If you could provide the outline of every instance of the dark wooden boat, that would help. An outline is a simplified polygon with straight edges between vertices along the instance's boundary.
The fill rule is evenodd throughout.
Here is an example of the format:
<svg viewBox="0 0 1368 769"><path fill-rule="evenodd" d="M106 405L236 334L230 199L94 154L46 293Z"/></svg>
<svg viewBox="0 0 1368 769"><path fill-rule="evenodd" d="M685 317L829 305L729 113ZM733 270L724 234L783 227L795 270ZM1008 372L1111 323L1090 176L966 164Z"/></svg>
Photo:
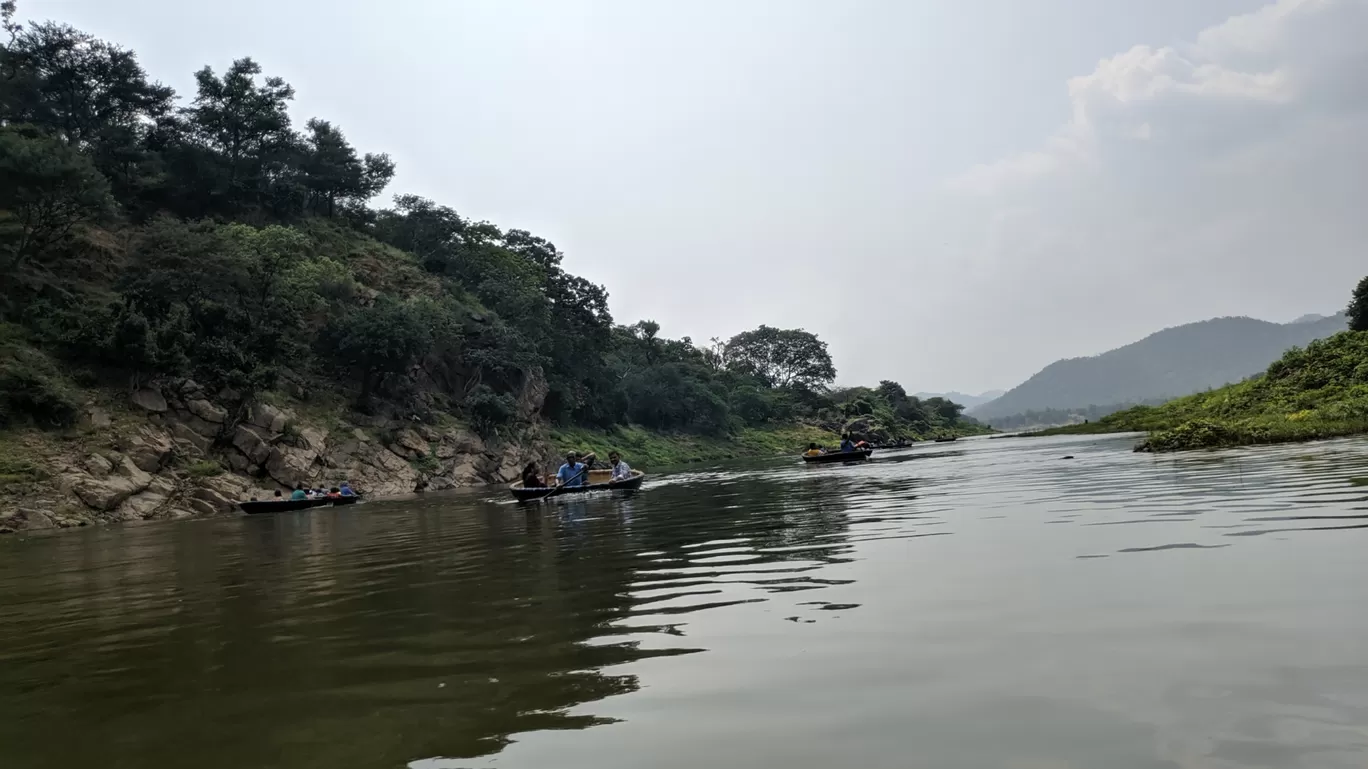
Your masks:
<svg viewBox="0 0 1368 769"><path fill-rule="evenodd" d="M811 456L802 455L802 460L807 463L836 463L866 461L873 454L873 448L843 452L833 452Z"/></svg>
<svg viewBox="0 0 1368 769"><path fill-rule="evenodd" d="M941 442L952 442L957 440L957 436L942 436L934 439L934 442L940 443Z"/></svg>
<svg viewBox="0 0 1368 769"><path fill-rule="evenodd" d="M360 501L363 497L357 496L334 498L323 498L296 500L291 499L238 502L241 509L248 514L261 514L294 511L326 506L342 506L354 504Z"/></svg>
<svg viewBox="0 0 1368 769"><path fill-rule="evenodd" d="M602 491L637 490L641 487L645 476L642 471L633 470L629 479L622 481L610 482L611 470L590 470L586 479L587 483L581 486L562 487L558 490L550 486L525 488L520 480L512 484L509 488L515 498L521 501L533 501L555 496Z"/></svg>

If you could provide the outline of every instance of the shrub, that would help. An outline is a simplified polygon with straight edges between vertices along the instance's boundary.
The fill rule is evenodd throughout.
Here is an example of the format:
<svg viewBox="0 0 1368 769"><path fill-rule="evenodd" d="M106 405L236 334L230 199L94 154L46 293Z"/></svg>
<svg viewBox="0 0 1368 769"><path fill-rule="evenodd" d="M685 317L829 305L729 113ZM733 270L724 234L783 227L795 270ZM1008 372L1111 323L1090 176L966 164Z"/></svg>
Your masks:
<svg viewBox="0 0 1368 769"><path fill-rule="evenodd" d="M56 373L30 360L16 358L0 364L0 428L26 423L31 423L46 427L66 427L75 423L81 414L80 402Z"/></svg>

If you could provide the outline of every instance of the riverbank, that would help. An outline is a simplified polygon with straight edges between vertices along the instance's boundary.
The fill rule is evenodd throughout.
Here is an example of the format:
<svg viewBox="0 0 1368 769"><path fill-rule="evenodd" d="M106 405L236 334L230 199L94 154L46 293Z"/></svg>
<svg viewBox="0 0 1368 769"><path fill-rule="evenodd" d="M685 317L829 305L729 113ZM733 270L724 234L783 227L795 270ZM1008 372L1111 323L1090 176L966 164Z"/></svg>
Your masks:
<svg viewBox="0 0 1368 769"><path fill-rule="evenodd" d="M1261 375L1233 385L1180 398L1157 407L1140 407L1118 412L1091 423L1041 430L1024 436L1077 435L1144 431L1148 436L1136 446L1136 451L1163 452L1196 449L1309 441L1368 433L1368 332L1347 331L1288 352Z"/></svg>
<svg viewBox="0 0 1368 769"><path fill-rule="evenodd" d="M551 434L553 443L560 450L594 451L600 458L605 458L610 450L620 451L629 465L640 468L665 467L701 462L800 453L810 442L828 446L840 444L840 436L834 432L810 425L795 424L743 429L733 436L722 438L682 434L661 434L637 426L619 427L605 432L578 428L554 429Z"/></svg>

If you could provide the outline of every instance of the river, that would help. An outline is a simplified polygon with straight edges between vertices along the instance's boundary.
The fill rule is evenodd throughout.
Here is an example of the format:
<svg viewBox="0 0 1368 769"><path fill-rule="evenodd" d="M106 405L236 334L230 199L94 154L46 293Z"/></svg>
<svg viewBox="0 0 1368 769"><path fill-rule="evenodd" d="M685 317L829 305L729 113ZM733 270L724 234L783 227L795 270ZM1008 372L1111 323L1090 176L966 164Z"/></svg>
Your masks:
<svg viewBox="0 0 1368 769"><path fill-rule="evenodd" d="M720 464L652 478L640 494L517 506L490 490L292 514L122 526L0 540L0 766L32 767L525 769L750 768L1094 769L1363 767L1368 749L1368 487L1368 442L1360 440L1170 456L1133 455L1133 437L961 440L882 454L866 465L806 467L792 459Z"/></svg>

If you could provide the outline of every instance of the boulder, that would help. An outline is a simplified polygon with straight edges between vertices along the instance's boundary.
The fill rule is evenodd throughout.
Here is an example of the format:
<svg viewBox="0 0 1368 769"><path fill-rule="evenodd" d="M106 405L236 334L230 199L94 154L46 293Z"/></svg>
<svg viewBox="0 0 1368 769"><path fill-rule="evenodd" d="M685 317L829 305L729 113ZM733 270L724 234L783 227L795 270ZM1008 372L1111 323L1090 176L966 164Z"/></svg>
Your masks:
<svg viewBox="0 0 1368 769"><path fill-rule="evenodd" d="M314 480L318 454L315 450L281 445L274 446L264 467L268 475L277 482L289 488L293 488L297 485L310 483Z"/></svg>
<svg viewBox="0 0 1368 769"><path fill-rule="evenodd" d="M401 457L413 459L424 457L430 453L430 444L413 430L405 428L400 430L395 434L390 449Z"/></svg>
<svg viewBox="0 0 1368 769"><path fill-rule="evenodd" d="M149 388L141 388L131 393L130 400L134 405L144 410L158 415L168 410L168 404L164 396L156 390Z"/></svg>
<svg viewBox="0 0 1368 769"><path fill-rule="evenodd" d="M151 473L157 472L170 462L175 447L172 441L164 432L145 426L130 442L125 452L127 456L140 470Z"/></svg>
<svg viewBox="0 0 1368 769"><path fill-rule="evenodd" d="M263 428L247 424L238 424L233 437L233 444L251 464L260 465L265 464L270 457L272 448L267 435L263 433Z"/></svg>
<svg viewBox="0 0 1368 769"><path fill-rule="evenodd" d="M91 475L97 478L102 478L110 474L113 470L113 465L111 461L102 455L96 454L90 454L82 463L82 467Z"/></svg>
<svg viewBox="0 0 1368 769"><path fill-rule="evenodd" d="M209 440L210 443L217 439L224 426L223 424L210 422L192 414L187 414L181 418L181 423L194 433Z"/></svg>
<svg viewBox="0 0 1368 769"><path fill-rule="evenodd" d="M436 456L440 459L450 459L462 454L481 454L485 452L487 447L484 441L477 435L469 430L459 429L442 436L436 448Z"/></svg>
<svg viewBox="0 0 1368 769"><path fill-rule="evenodd" d="M84 427L97 429L109 427L112 423L112 419L106 410L98 406L92 405L87 405L85 413L81 419L81 423Z"/></svg>
<svg viewBox="0 0 1368 769"><path fill-rule="evenodd" d="M99 511L108 511L113 510L130 497L146 489L152 481L152 476L136 467L130 460L125 459L121 465L114 467L117 473L104 478L96 478L92 476L82 476L72 480L71 489L84 504Z"/></svg>
<svg viewBox="0 0 1368 769"><path fill-rule="evenodd" d="M248 420L251 424L264 430L273 435L282 433L290 418L284 411L268 404L258 402L251 405Z"/></svg>
<svg viewBox="0 0 1368 769"><path fill-rule="evenodd" d="M226 421L228 412L222 408L203 398L186 400L186 407L195 417L218 426Z"/></svg>
<svg viewBox="0 0 1368 769"><path fill-rule="evenodd" d="M202 487L194 489L190 494L191 504L207 507L207 514L231 512L237 506L235 502L216 489L208 487Z"/></svg>
<svg viewBox="0 0 1368 769"><path fill-rule="evenodd" d="M177 422L170 427L171 433L178 445L182 445L183 450L186 446L192 447L195 451L186 451L186 455L193 456L207 452L212 443L211 438L199 434L193 431L188 425Z"/></svg>
<svg viewBox="0 0 1368 769"><path fill-rule="evenodd" d="M454 486L468 486L480 484L483 480L477 465L477 458L466 454L448 470L442 474L445 478L449 479Z"/></svg>

